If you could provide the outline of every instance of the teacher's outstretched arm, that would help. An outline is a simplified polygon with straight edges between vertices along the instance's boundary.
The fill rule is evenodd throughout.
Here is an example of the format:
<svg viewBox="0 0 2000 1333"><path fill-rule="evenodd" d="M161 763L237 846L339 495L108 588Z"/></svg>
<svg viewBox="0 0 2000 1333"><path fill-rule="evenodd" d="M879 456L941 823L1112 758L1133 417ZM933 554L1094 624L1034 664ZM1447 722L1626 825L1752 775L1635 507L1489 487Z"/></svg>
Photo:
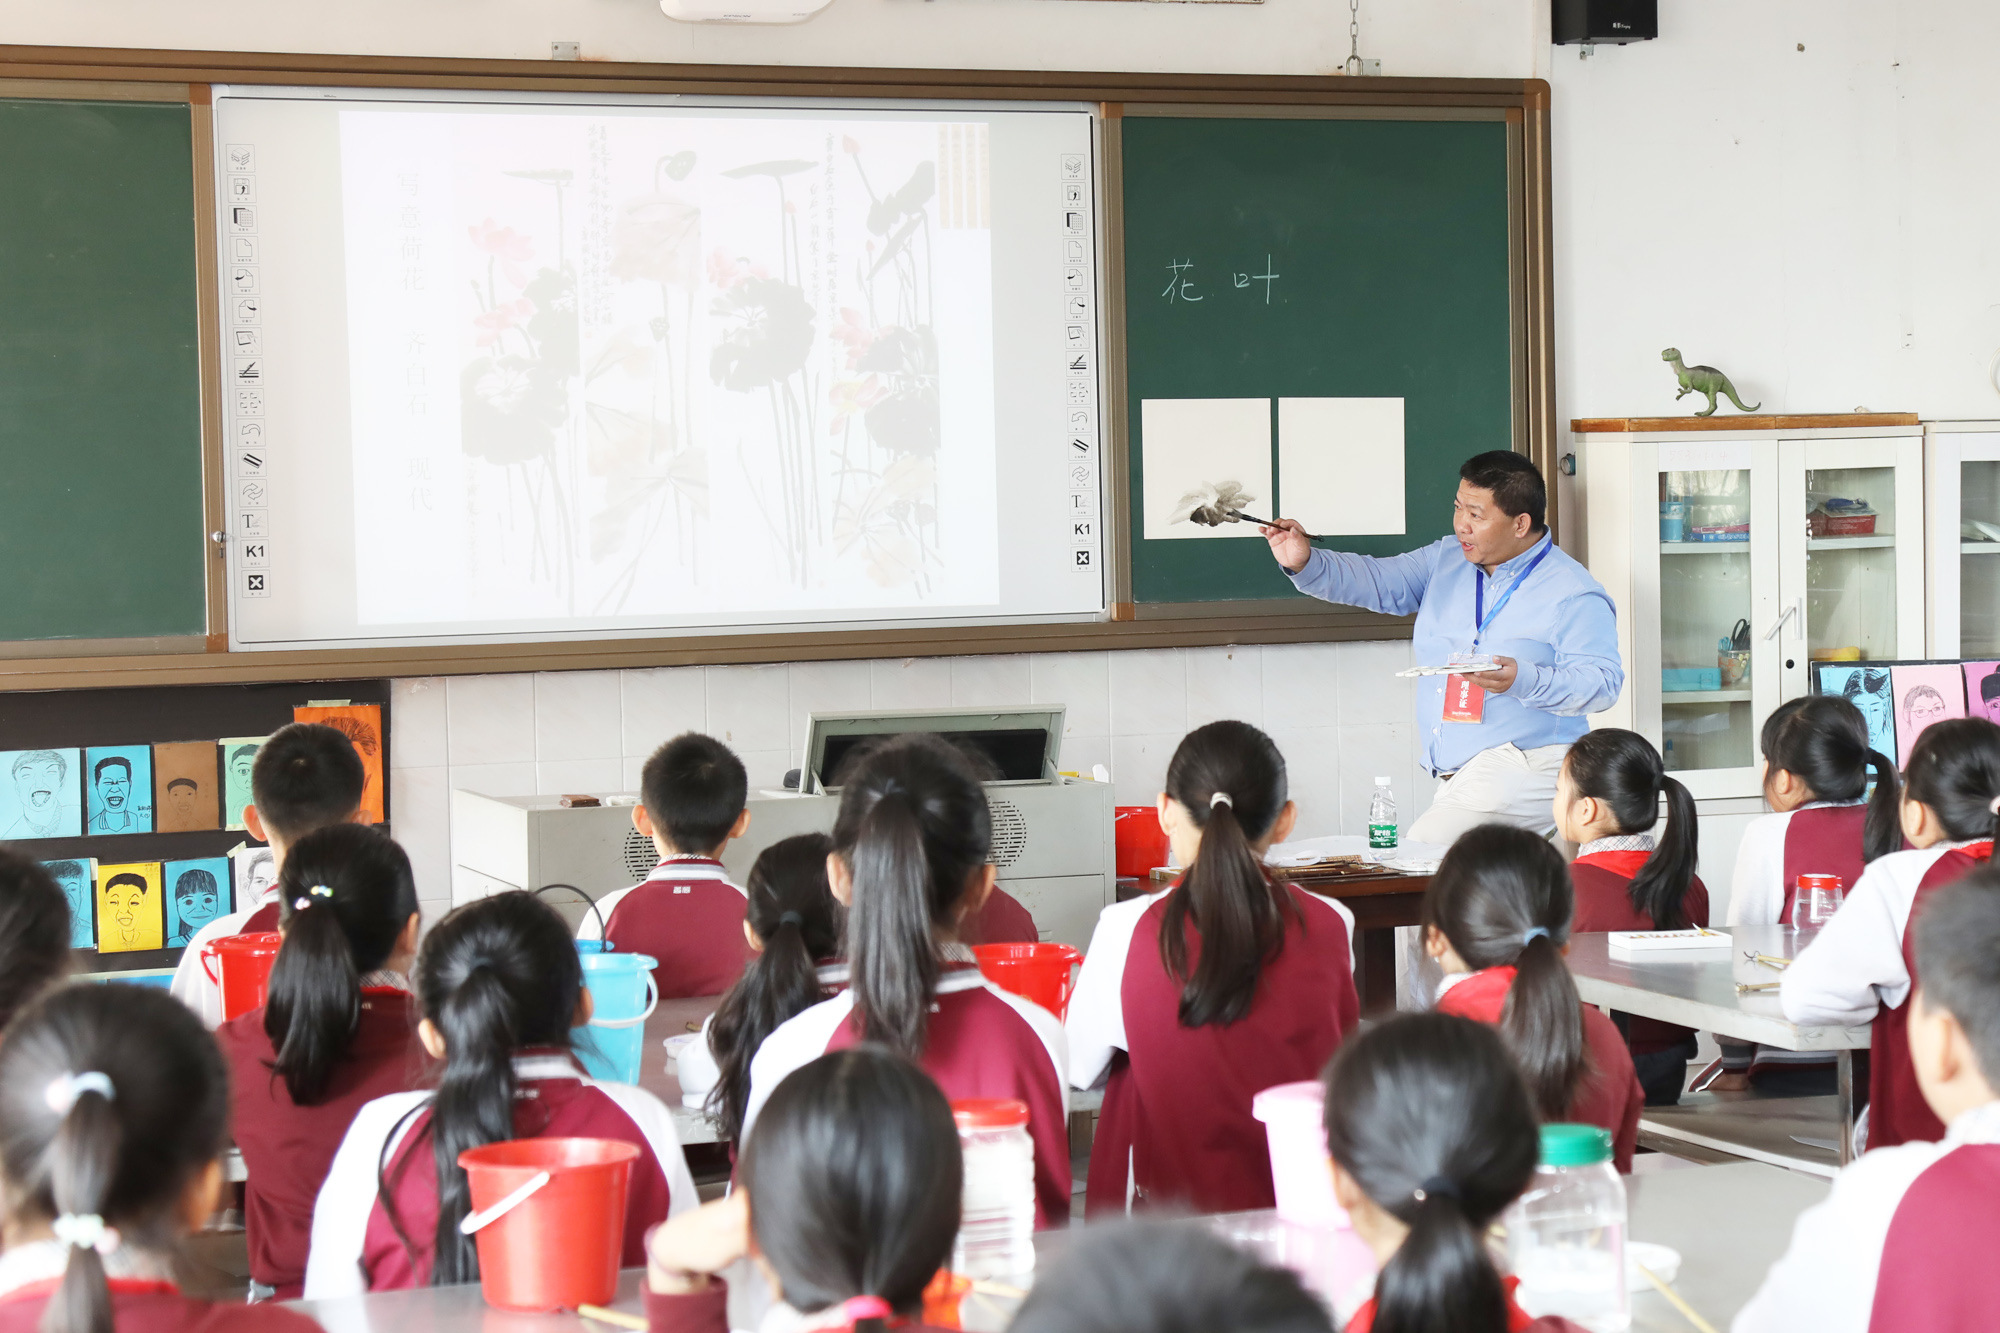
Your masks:
<svg viewBox="0 0 2000 1333"><path fill-rule="evenodd" d="M1261 528L1275 559L1300 591L1320 599L1393 615L1413 615L1420 608L1444 542L1390 557L1378 558L1312 547L1304 528L1294 520L1280 518Z"/></svg>

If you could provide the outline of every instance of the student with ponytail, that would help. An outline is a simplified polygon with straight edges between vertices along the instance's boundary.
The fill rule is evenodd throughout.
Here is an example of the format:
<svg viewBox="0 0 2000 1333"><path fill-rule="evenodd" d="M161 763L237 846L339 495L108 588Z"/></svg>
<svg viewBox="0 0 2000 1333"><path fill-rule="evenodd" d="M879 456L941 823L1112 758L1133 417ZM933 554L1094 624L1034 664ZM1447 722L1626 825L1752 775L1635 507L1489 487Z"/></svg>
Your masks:
<svg viewBox="0 0 2000 1333"><path fill-rule="evenodd" d="M48 993L20 1013L0 1041L0 1167L8 1207L0 1265L0 1329L8 1333L317 1333L318 1324L302 1314L275 1306L206 1301L183 1296L173 1280L179 1243L218 1207L224 1185L220 1157L227 1144L229 1096L223 1060L198 1018L157 989L112 984L68 986Z"/></svg>
<svg viewBox="0 0 2000 1333"><path fill-rule="evenodd" d="M416 955L420 916L410 864L402 848L373 828L345 823L309 833L292 847L279 878L281 948L272 969L267 1002L217 1028L216 1038L230 1066L234 1132L246 1164L245 1223L253 1296L295 1300L303 1290L316 1199L351 1122L363 1106L377 1098L418 1086L428 1071L428 1057L417 1039L414 1006L406 978Z"/></svg>
<svg viewBox="0 0 2000 1333"><path fill-rule="evenodd" d="M1373 1293L1348 1322L1345 1333L1514 1333L1521 1330L1569 1330L1577 1326L1555 1317L1532 1321L1514 1302L1515 1279L1500 1274L1484 1242L1489 1226L1530 1182L1540 1154L1535 1108L1508 1048L1481 1025L1448 1014L1399 1015L1347 1044L1326 1072L1325 1126L1337 1200L1347 1209L1355 1231L1375 1252L1379 1266Z"/></svg>
<svg viewBox="0 0 2000 1333"><path fill-rule="evenodd" d="M1448 850L1425 895L1422 911L1424 946L1444 971L1437 1009L1495 1025L1518 1060L1540 1119L1597 1124L1612 1132L1617 1170L1630 1172L1643 1098L1631 1057L1618 1030L1599 1009L1582 1004L1564 960L1573 912L1573 894L1567 866L1547 840L1519 828L1488 824L1467 832Z"/></svg>
<svg viewBox="0 0 2000 1333"><path fill-rule="evenodd" d="M963 1158L951 1108L934 1081L912 1063L877 1047L826 1053L792 1072L771 1093L743 1150L738 1190L660 1227L651 1238L643 1297L653 1333L727 1333L728 1286L719 1271L751 1254L757 1256L781 1306L765 1326L802 1330L921 1330L924 1289L950 1261L961 1213Z"/></svg>
<svg viewBox="0 0 2000 1333"><path fill-rule="evenodd" d="M985 792L965 755L938 736L916 732L891 739L848 760L838 775L841 797L826 868L834 896L845 904L849 989L800 1013L772 1031L753 1060L743 1133L754 1141L760 1108L787 1075L827 1052L869 1042L920 1063L950 1098L1013 1098L1029 1106L1039 1226L1066 1225L1070 1206L1066 1046L1060 1022L1049 1012L986 981L959 931L982 907L997 874L989 859L991 823Z"/></svg>
<svg viewBox="0 0 2000 1333"><path fill-rule="evenodd" d="M1572 746L1560 770L1553 810L1559 835L1579 848L1570 870L1575 899L1572 933L1669 930L1709 924L1708 890L1697 875L1698 835L1695 802L1685 786L1667 774L1658 751L1643 737L1626 729L1592 730ZM1698 1045L1694 1030L1656 1020L1613 1013L1613 1020L1625 1034L1648 1106L1677 1104ZM1654 837L1663 795L1669 811L1665 834Z"/></svg>
<svg viewBox="0 0 2000 1333"><path fill-rule="evenodd" d="M11 849L0 846L0 1028L12 1015L67 975L71 966L71 911L68 898L46 866Z"/></svg>
<svg viewBox="0 0 2000 1333"><path fill-rule="evenodd" d="M1909 1046L1908 1007L1918 979L1912 927L1932 893L1990 862L2000 813L2000 727L1984 719L1965 718L1937 722L1925 730L1910 753L1900 810L1902 835L1910 847L1872 860L1837 913L1783 974L1780 995L1785 1016L1797 1024L1853 1026L1873 1021L1865 1140L1868 1148L1944 1138L1944 1125L1926 1103L1916 1081Z"/></svg>
<svg viewBox="0 0 2000 1333"><path fill-rule="evenodd" d="M458 1229L470 1209L468 1181L457 1156L468 1149L503 1140L542 1137L587 1137L621 1140L640 1148L628 1189L623 1266L643 1263L645 1230L696 1203L694 1189L668 1110L652 1095L634 1086L597 1082L585 1077L570 1052L570 1029L587 1022L591 1010L577 951L561 916L535 896L516 890L477 900L445 916L425 939L416 970L421 1042L443 1066L436 1090L397 1093L369 1103L356 1115L317 1199L304 1292L307 1299L476 1281L480 1273L474 1241Z"/></svg>
<svg viewBox="0 0 2000 1333"><path fill-rule="evenodd" d="M1272 1207L1274 1199L1266 1138L1252 1114L1252 1098L1264 1088L1314 1079L1359 1017L1350 950L1352 922L1345 906L1274 879L1262 863L1265 850L1290 834L1295 818L1283 758L1267 734L1241 721L1216 721L1190 732L1175 750L1159 800L1160 820L1185 871L1169 890L1106 908L1094 933L1067 1019L1074 1085L1087 1088L1104 1081L1105 1102L1092 1152L1088 1205L1093 1212L1126 1210L1134 1200L1210 1213Z"/></svg>
<svg viewBox="0 0 2000 1333"><path fill-rule="evenodd" d="M832 842L826 834L810 833L788 837L762 850L749 872L744 933L755 956L705 1024L700 1037L684 1046L675 1061L685 1105L706 1110L728 1142L738 1140L749 1095L751 1062L766 1037L785 1021L824 999L846 976L838 963L842 913L830 890L826 868Z"/></svg>

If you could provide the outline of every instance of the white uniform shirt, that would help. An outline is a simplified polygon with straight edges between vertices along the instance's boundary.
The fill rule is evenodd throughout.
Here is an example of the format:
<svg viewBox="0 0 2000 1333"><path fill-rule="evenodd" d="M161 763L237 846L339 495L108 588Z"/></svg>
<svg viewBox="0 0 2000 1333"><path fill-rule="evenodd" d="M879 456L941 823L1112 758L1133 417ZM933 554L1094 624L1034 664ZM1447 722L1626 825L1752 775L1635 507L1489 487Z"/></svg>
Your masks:
<svg viewBox="0 0 2000 1333"><path fill-rule="evenodd" d="M278 890L275 885L264 892L252 907L213 918L196 932L182 954L171 982L170 993L196 1013L210 1030L218 1028L224 1020L222 996L219 984L211 979L201 960L202 951L211 940L241 933L246 922L258 911L277 900Z"/></svg>

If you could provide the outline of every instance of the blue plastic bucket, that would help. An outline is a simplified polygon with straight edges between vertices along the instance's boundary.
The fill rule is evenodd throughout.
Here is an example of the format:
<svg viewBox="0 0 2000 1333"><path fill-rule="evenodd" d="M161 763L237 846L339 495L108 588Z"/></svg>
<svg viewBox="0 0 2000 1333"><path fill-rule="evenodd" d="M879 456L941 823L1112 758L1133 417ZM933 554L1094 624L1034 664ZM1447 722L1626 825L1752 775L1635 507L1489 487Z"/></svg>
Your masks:
<svg viewBox="0 0 2000 1333"><path fill-rule="evenodd" d="M593 1015L588 1025L571 1030L576 1053L592 1079L638 1085L644 1050L644 1023L659 1002L654 972L658 960L644 955L603 951L597 941L578 942L585 983L593 999Z"/></svg>

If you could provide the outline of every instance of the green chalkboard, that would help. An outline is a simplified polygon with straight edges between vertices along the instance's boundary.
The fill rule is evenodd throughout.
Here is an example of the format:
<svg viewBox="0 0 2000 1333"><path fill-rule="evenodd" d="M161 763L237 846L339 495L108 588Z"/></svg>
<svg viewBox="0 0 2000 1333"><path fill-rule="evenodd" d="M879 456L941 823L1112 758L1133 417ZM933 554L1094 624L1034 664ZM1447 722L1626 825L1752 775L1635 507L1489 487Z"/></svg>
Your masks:
<svg viewBox="0 0 2000 1333"><path fill-rule="evenodd" d="M205 630L197 288L190 108L185 104L0 99L0 467L0 640L199 635Z"/></svg>
<svg viewBox="0 0 2000 1333"><path fill-rule="evenodd" d="M1467 121L1144 116L1124 118L1120 131L1131 584L1137 603L1176 603L1297 597L1261 542L1145 540L1143 402L1148 399L1253 398L1284 398L1402 397L1405 401L1405 535L1344 538L1322 543L1375 556L1411 549L1447 533L1458 464L1477 451L1514 448L1510 274L1508 127L1499 120ZM1278 473L1276 501L1283 506L1285 478Z"/></svg>

